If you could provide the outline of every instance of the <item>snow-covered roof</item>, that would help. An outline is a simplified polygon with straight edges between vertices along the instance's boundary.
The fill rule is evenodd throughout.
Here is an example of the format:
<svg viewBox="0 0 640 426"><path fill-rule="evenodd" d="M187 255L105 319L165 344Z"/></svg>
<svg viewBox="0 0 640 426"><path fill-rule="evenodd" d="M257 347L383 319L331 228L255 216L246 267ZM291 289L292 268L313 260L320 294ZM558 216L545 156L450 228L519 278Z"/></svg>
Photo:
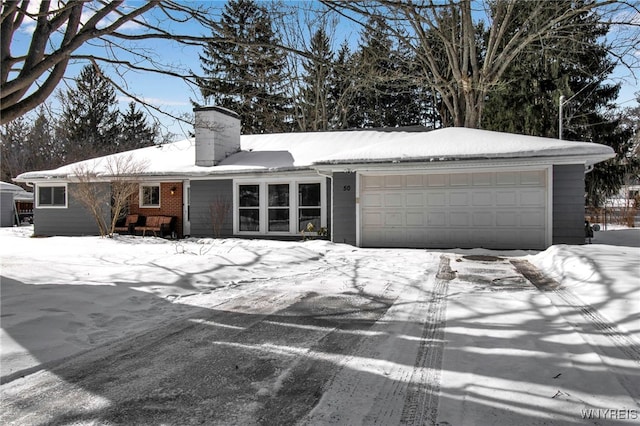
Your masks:
<svg viewBox="0 0 640 426"><path fill-rule="evenodd" d="M0 191L3 192L12 192L14 193L27 192L21 187L10 183L4 182L0 182Z"/></svg>
<svg viewBox="0 0 640 426"><path fill-rule="evenodd" d="M377 129L319 132L249 135L241 135L241 151L227 157L216 166L206 167L195 166L195 141L191 139L126 152L80 162L88 169L107 176L106 166L110 159L129 155L146 163L145 175L197 175L251 172L263 170L278 171L331 165L348 164L423 162L461 160L527 159L540 158L549 158L551 163L553 158L574 158L576 163L592 164L614 157L614 152L610 147L594 143L567 141L466 128L446 128L431 131L411 129ZM63 178L72 176L80 163L75 163L53 170L24 173L17 177L16 181L27 181L58 177Z"/></svg>

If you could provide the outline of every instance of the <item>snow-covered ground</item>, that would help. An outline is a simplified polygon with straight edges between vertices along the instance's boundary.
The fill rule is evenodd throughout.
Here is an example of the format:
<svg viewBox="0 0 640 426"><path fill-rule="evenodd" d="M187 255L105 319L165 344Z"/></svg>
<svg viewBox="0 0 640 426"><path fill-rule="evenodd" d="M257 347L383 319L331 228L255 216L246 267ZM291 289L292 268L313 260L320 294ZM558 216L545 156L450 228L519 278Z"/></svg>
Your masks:
<svg viewBox="0 0 640 426"><path fill-rule="evenodd" d="M395 301L368 333L372 336L420 335L420 330L394 329L419 312L408 308L441 281L434 278L444 255L457 276L442 290L446 300L446 329L428 338L443 341L439 387L438 418L441 424L517 424L582 423L580 410L626 410L622 422L639 419L640 352L640 306L640 229L619 229L597 232L593 244L580 246L554 246L543 252L468 250L435 251L386 249L364 249L322 241L291 242L229 239L190 239L180 241L124 236L114 238L82 237L31 238L32 227L0 229L1 285L0 369L3 383L13 384L19 377L42 370L69 356L192 315L200 309L210 309L261 290L286 294L353 295L380 295ZM396 377L394 383L420 383L434 378L415 376L417 367L408 372L401 362L379 362L375 358L391 360L400 355L417 360L422 351L391 355L403 350L396 339L370 340L340 363L343 372L325 386L325 394L305 420L309 423L367 423L371 418L397 420L393 410L383 414L366 392L380 392L377 397L389 401L395 393L411 392L377 386L379 380ZM511 259L527 260L562 284L558 292L520 291L524 281L514 274ZM474 255L501 256L503 263L471 262L463 256ZM354 380L350 373L384 371L364 381ZM248 312L262 307L254 305L236 308ZM605 333L595 333L590 327L606 327ZM631 348L629 355L617 356L625 347ZM280 348L294 354L295 348ZM609 370L615 374L597 374ZM501 284L504 291L494 291Z"/></svg>

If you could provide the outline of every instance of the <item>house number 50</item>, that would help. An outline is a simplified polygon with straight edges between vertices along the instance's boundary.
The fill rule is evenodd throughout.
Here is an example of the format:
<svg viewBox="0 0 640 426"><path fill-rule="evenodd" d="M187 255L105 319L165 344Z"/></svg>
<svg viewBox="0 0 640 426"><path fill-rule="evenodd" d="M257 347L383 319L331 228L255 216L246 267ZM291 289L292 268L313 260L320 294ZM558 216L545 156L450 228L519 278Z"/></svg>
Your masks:
<svg viewBox="0 0 640 426"><path fill-rule="evenodd" d="M351 191L351 186L349 185L344 185L343 187L343 191L347 192L350 191Z"/></svg>

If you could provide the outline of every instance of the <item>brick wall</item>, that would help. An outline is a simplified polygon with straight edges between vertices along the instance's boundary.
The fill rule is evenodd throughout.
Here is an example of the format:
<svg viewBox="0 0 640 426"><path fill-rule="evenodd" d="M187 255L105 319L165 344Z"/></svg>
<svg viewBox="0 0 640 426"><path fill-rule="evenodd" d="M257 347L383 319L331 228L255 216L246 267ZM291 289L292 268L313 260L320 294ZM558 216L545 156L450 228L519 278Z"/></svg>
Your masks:
<svg viewBox="0 0 640 426"><path fill-rule="evenodd" d="M132 198L130 205L129 212L133 214L139 214L145 216L159 215L174 216L177 218L176 225L176 231L179 237L183 236L182 228L183 222L183 184L180 182L162 182L160 185L160 208L148 208L140 207L138 199L139 194L135 194ZM173 188L175 193L171 194Z"/></svg>

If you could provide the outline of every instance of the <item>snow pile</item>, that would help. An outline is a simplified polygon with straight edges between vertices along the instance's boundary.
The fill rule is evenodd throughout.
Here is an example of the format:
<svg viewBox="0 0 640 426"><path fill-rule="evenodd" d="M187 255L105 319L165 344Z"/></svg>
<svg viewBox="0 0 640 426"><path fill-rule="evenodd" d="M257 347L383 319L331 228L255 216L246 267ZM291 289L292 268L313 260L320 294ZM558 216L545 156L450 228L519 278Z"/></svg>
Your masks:
<svg viewBox="0 0 640 426"><path fill-rule="evenodd" d="M584 302L597 308L606 318L637 337L640 336L640 317L638 313L640 306L640 229L635 228L629 229L618 228L608 231L596 232L592 244L581 246L569 246L565 245L553 246L543 252L529 257L529 261L547 275L553 278L578 296Z"/></svg>

